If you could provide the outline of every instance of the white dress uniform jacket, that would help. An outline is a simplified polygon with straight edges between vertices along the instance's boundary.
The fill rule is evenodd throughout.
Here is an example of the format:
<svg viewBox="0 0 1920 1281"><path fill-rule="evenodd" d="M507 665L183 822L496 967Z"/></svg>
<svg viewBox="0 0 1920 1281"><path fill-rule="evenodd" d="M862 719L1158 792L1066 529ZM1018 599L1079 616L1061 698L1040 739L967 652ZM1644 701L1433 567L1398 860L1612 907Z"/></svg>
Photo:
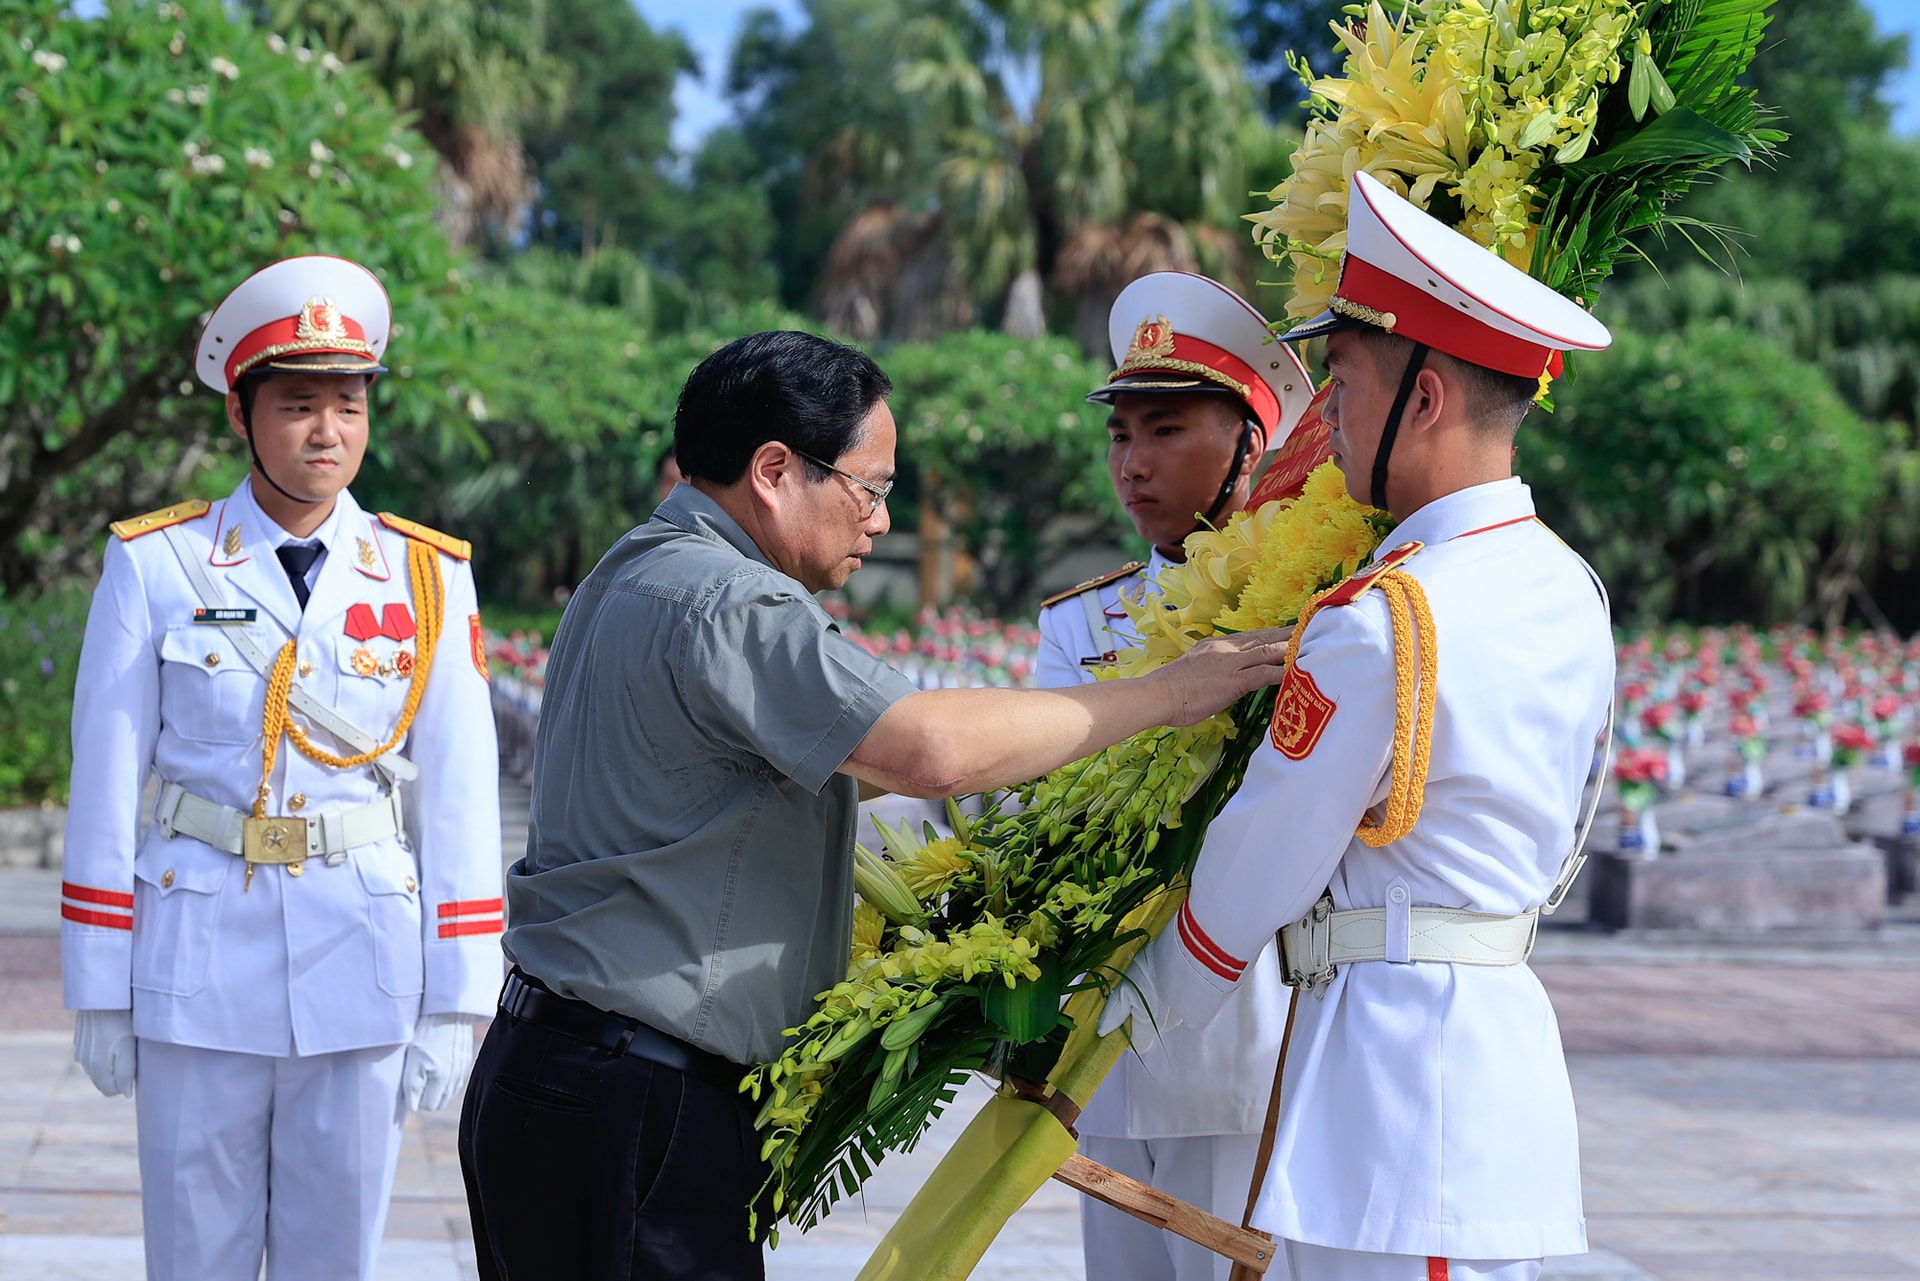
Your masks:
<svg viewBox="0 0 1920 1281"><path fill-rule="evenodd" d="M1181 929L1162 935L1155 956L1161 998L1180 1018L1205 1021L1234 989L1233 971L1311 907L1330 883L1335 909L1387 907L1396 885L1400 902L1514 915L1542 905L1573 842L1580 801L1613 686L1613 643L1601 596L1578 558L1534 519L1530 492L1517 478L1457 491L1413 513L1384 543L1382 553L1413 540L1426 545L1403 565L1425 588L1437 637L1437 699L1424 807L1408 836L1376 850L1354 838L1361 815L1387 798L1395 722L1393 631L1380 591L1312 618L1296 663L1334 706L1309 754L1290 760L1268 740L1257 749L1242 787L1207 833ZM1290 1240L1349 1250L1471 1259L1524 1259L1586 1250L1573 1102L1553 1008L1530 968L1373 961L1342 966L1320 1000L1303 993L1286 1070L1277 1140L1253 1224Z"/></svg>
<svg viewBox="0 0 1920 1281"><path fill-rule="evenodd" d="M1259 1134L1263 1128L1285 1023L1288 994L1281 978L1274 947L1262 950L1236 993L1207 1027L1174 1027L1162 1037L1140 1037L1089 1102L1075 1126L1083 1135L1151 1139L1228 1134ZM1044 688L1094 681L1101 657L1139 641L1121 602L1121 592L1138 601L1169 562L1155 551L1146 568L1049 605L1040 614L1041 641L1035 682ZM1090 613L1101 617L1101 633L1095 636ZM1236 1205L1231 1214L1236 1223L1241 1211Z"/></svg>
<svg viewBox="0 0 1920 1281"><path fill-rule="evenodd" d="M128 1009L140 1038L260 1056L309 1055L407 1043L420 1013L489 1014L500 986L501 878L496 747L472 577L465 561L440 551L446 621L419 709L399 752L418 768L418 780L403 786L405 834L354 848L335 866L310 858L295 877L283 866L256 865L249 890L242 858L149 821L150 778L235 810L250 811L261 776L266 681L241 657L232 634L243 627L270 656L297 639L296 682L383 743L393 733L406 697L419 610L408 585L408 538L361 509L345 491L317 536L326 547L304 614L274 550L286 536L263 515L245 482L231 496L171 530L111 541L86 627L73 722L75 764L64 860L62 947L65 1005L77 1009ZM266 813L320 815L379 801L385 789L371 765L343 770L311 762L281 742ZM255 611L252 621L224 626L192 621L202 601L175 552L175 536L206 567L229 607ZM312 725L314 743L342 756L355 751Z"/></svg>

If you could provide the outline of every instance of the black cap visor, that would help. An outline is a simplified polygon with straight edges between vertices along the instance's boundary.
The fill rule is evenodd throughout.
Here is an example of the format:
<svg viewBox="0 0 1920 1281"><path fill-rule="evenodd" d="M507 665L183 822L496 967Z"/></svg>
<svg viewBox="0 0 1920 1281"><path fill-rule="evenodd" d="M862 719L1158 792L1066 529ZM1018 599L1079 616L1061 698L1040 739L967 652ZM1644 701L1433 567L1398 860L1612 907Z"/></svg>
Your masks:
<svg viewBox="0 0 1920 1281"><path fill-rule="evenodd" d="M1123 376L1087 394L1085 398L1089 403L1112 404L1119 394L1205 393L1226 396L1244 406L1245 402L1235 391L1205 378L1158 370L1144 370L1136 373Z"/></svg>
<svg viewBox="0 0 1920 1281"><path fill-rule="evenodd" d="M1286 332L1278 335L1277 341L1284 342L1306 341L1340 332L1366 328L1378 328L1364 321L1344 315L1329 309L1310 319L1302 322Z"/></svg>

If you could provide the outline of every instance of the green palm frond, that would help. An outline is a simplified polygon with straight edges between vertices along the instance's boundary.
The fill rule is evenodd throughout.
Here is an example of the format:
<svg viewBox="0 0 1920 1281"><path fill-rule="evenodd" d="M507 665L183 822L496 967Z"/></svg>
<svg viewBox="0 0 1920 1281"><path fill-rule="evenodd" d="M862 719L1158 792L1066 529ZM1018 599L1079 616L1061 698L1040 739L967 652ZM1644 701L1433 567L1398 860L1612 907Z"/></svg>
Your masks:
<svg viewBox="0 0 1920 1281"><path fill-rule="evenodd" d="M1784 135L1772 127L1773 117L1740 81L1763 39L1773 0L1673 0L1647 4L1644 14L1654 62L1672 95L1672 105L1648 115L1644 90L1617 83L1603 103L1592 146L1583 159L1543 170L1538 181L1543 197L1531 274L1562 293L1591 302L1621 256L1641 253L1632 240L1640 231L1675 232L1708 254L1695 229L1719 240L1724 231L1672 216L1667 209L1693 185L1730 160L1746 165L1770 159Z"/></svg>

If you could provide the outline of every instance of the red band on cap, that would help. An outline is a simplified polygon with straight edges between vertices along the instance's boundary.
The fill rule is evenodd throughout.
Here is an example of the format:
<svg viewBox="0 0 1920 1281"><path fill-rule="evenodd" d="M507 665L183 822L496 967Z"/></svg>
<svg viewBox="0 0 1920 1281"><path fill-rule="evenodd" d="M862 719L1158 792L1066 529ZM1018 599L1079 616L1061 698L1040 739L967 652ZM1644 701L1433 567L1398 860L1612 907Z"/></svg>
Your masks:
<svg viewBox="0 0 1920 1281"><path fill-rule="evenodd" d="M1144 357L1123 367L1115 377L1159 372L1186 377L1203 377L1243 396L1257 419L1268 432L1272 432L1279 419L1279 400L1267 380L1245 361L1222 348L1198 338L1176 332L1173 338L1173 355L1169 363L1161 364L1162 357Z"/></svg>
<svg viewBox="0 0 1920 1281"><path fill-rule="evenodd" d="M226 363L226 375L230 386L243 374L262 361L283 355L324 353L350 355L373 361L372 347L366 342L364 327L349 317L339 316L344 335L327 338L299 338L298 333L302 317L295 315L271 322L254 330L236 344Z"/></svg>
<svg viewBox="0 0 1920 1281"><path fill-rule="evenodd" d="M1394 316L1393 333L1462 360L1508 374L1536 380L1547 369L1550 358L1558 354L1557 349L1517 337L1486 324L1463 309L1454 308L1404 280L1350 254L1342 272L1338 296L1346 301Z"/></svg>

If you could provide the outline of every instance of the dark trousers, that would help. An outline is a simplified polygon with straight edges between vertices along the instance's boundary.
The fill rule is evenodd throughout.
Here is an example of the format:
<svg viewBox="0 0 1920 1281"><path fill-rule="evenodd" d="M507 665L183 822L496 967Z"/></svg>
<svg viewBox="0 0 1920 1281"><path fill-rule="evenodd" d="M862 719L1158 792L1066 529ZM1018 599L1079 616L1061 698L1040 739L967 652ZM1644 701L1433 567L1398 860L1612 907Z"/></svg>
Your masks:
<svg viewBox="0 0 1920 1281"><path fill-rule="evenodd" d="M749 1237L748 1206L766 1176L748 1097L649 1060L623 1055L504 1014L494 1021L477 1056L461 1117L459 1144L481 1281L764 1281L761 1246Z"/></svg>

